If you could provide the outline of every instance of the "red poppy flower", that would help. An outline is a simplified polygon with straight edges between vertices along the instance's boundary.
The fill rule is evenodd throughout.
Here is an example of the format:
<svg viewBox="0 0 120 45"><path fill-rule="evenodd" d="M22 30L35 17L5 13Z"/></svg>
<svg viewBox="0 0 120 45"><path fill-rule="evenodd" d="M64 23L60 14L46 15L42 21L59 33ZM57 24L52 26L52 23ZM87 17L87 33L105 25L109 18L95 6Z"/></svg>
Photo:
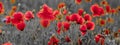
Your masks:
<svg viewBox="0 0 120 45"><path fill-rule="evenodd" d="M57 28L60 29L62 28L62 22L57 22Z"/></svg>
<svg viewBox="0 0 120 45"><path fill-rule="evenodd" d="M3 14L4 12L4 6L2 2L0 2L0 14Z"/></svg>
<svg viewBox="0 0 120 45"><path fill-rule="evenodd" d="M95 15L93 16L99 16L99 5L97 4L95 4L91 6L90 8L91 12Z"/></svg>
<svg viewBox="0 0 120 45"><path fill-rule="evenodd" d="M17 6L12 6L12 10L15 11L17 10Z"/></svg>
<svg viewBox="0 0 120 45"><path fill-rule="evenodd" d="M34 13L33 15L32 11L28 11L26 12L24 18L25 16L25 20L29 20L33 18L34 18Z"/></svg>
<svg viewBox="0 0 120 45"><path fill-rule="evenodd" d="M99 24L100 26L104 26L106 24L106 20L102 19L100 19Z"/></svg>
<svg viewBox="0 0 120 45"><path fill-rule="evenodd" d="M16 27L18 30L23 31L26 26L25 22L21 22L17 24Z"/></svg>
<svg viewBox="0 0 120 45"><path fill-rule="evenodd" d="M91 21L92 19L93 18L89 15L91 14L85 14L84 17L85 21Z"/></svg>
<svg viewBox="0 0 120 45"><path fill-rule="evenodd" d="M77 20L77 24L82 24L80 25L84 24L85 21L83 17L80 16Z"/></svg>
<svg viewBox="0 0 120 45"><path fill-rule="evenodd" d="M78 8L78 13L81 17L83 15L84 11L84 10L80 8L79 10Z"/></svg>
<svg viewBox="0 0 120 45"><path fill-rule="evenodd" d="M6 18L6 22L5 20L6 24L9 24L11 21L11 17L9 16L4 17Z"/></svg>
<svg viewBox="0 0 120 45"><path fill-rule="evenodd" d="M24 21L23 18L23 13L21 12L16 12L13 14L13 18L11 20L12 24L15 25L19 23Z"/></svg>
<svg viewBox="0 0 120 45"><path fill-rule="evenodd" d="M116 9L111 9L111 13L115 14L117 12Z"/></svg>
<svg viewBox="0 0 120 45"><path fill-rule="evenodd" d="M23 20L23 15L25 15L21 12L16 12L13 14L13 18L20 20Z"/></svg>
<svg viewBox="0 0 120 45"><path fill-rule="evenodd" d="M110 34L110 30L109 29L105 29L104 32L106 35Z"/></svg>
<svg viewBox="0 0 120 45"><path fill-rule="evenodd" d="M71 20L69 15L67 15L66 18L67 21L70 21Z"/></svg>
<svg viewBox="0 0 120 45"><path fill-rule="evenodd" d="M42 7L42 8L37 14L38 18L51 20L54 20L54 17L52 8L48 7L45 3Z"/></svg>
<svg viewBox="0 0 120 45"><path fill-rule="evenodd" d="M21 21L17 19L13 18L11 20L12 25L15 25L21 22L23 22L23 20Z"/></svg>
<svg viewBox="0 0 120 45"><path fill-rule="evenodd" d="M65 36L65 41L67 42L71 42L71 40L69 36Z"/></svg>
<svg viewBox="0 0 120 45"><path fill-rule="evenodd" d="M50 24L50 20L45 19L41 19L40 22L41 26L45 28L49 26Z"/></svg>
<svg viewBox="0 0 120 45"><path fill-rule="evenodd" d="M68 13L67 9L64 9L63 12L64 16L65 15Z"/></svg>
<svg viewBox="0 0 120 45"><path fill-rule="evenodd" d="M63 26L65 30L68 30L70 27L70 23L68 22L63 22Z"/></svg>
<svg viewBox="0 0 120 45"><path fill-rule="evenodd" d="M80 26L81 35L84 36L86 34L87 30L87 26L84 24Z"/></svg>
<svg viewBox="0 0 120 45"><path fill-rule="evenodd" d="M63 2L62 2L58 4L58 9L65 7L65 3Z"/></svg>
<svg viewBox="0 0 120 45"><path fill-rule="evenodd" d="M95 4L91 6L90 9L93 14L93 16L100 16L104 14L104 10L101 6L100 8L98 4Z"/></svg>
<svg viewBox="0 0 120 45"><path fill-rule="evenodd" d="M62 29L58 29L57 31L57 35L58 33L60 36L61 30Z"/></svg>
<svg viewBox="0 0 120 45"><path fill-rule="evenodd" d="M52 36L48 42L48 45L58 45L59 39L54 36Z"/></svg>
<svg viewBox="0 0 120 45"><path fill-rule="evenodd" d="M77 21L79 18L79 14L74 13L74 15L73 13L70 17L71 21Z"/></svg>
<svg viewBox="0 0 120 45"><path fill-rule="evenodd" d="M98 34L95 36L95 40L97 44L100 40L101 36L101 34Z"/></svg>
<svg viewBox="0 0 120 45"><path fill-rule="evenodd" d="M106 5L105 8L106 8L106 12L109 13L111 12L111 9L110 5Z"/></svg>
<svg viewBox="0 0 120 45"><path fill-rule="evenodd" d="M94 30L95 26L94 22L90 21L89 20L86 24L88 30Z"/></svg>
<svg viewBox="0 0 120 45"><path fill-rule="evenodd" d="M5 44L1 44L4 45L12 45L12 43L8 42L3 43Z"/></svg>
<svg viewBox="0 0 120 45"><path fill-rule="evenodd" d="M55 17L60 14L59 10L54 10L53 14Z"/></svg>
<svg viewBox="0 0 120 45"><path fill-rule="evenodd" d="M103 5L105 6L108 5L108 2L105 0L104 0L100 2L102 6Z"/></svg>
<svg viewBox="0 0 120 45"><path fill-rule="evenodd" d="M76 5L77 4L81 4L82 0L75 0Z"/></svg>

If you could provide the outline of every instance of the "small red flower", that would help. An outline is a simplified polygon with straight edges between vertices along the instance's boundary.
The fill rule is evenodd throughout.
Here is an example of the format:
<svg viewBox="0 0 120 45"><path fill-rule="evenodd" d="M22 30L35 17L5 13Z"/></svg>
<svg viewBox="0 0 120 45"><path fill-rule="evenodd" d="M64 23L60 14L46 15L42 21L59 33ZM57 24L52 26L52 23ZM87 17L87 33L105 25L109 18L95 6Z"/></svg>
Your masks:
<svg viewBox="0 0 120 45"><path fill-rule="evenodd" d="M84 11L84 10L80 8L78 11L78 13L81 17L83 15Z"/></svg>
<svg viewBox="0 0 120 45"><path fill-rule="evenodd" d="M89 15L91 14L85 14L84 17L85 21L91 21L92 19L93 18Z"/></svg>
<svg viewBox="0 0 120 45"><path fill-rule="evenodd" d="M23 13L21 12L16 12L13 14L13 18L11 20L12 24L15 25L19 23L24 21L23 18Z"/></svg>
<svg viewBox="0 0 120 45"><path fill-rule="evenodd" d="M17 24L16 27L18 30L23 31L26 26L27 25L23 22L21 22Z"/></svg>
<svg viewBox="0 0 120 45"><path fill-rule="evenodd" d="M70 23L68 22L63 22L63 26L65 30L68 30L70 27Z"/></svg>
<svg viewBox="0 0 120 45"><path fill-rule="evenodd" d="M110 30L109 29L105 29L104 32L106 35L110 34Z"/></svg>
<svg viewBox="0 0 120 45"><path fill-rule="evenodd" d="M97 44L100 40L101 36L101 34L98 34L95 36L95 40Z"/></svg>
<svg viewBox="0 0 120 45"><path fill-rule="evenodd" d="M74 13L74 15L73 13L70 17L71 21L77 21L79 18L79 14Z"/></svg>
<svg viewBox="0 0 120 45"><path fill-rule="evenodd" d="M58 9L65 7L65 3L63 2L62 2L58 4Z"/></svg>
<svg viewBox="0 0 120 45"><path fill-rule="evenodd" d="M79 4L83 1L81 0L75 0L76 5L77 4Z"/></svg>
<svg viewBox="0 0 120 45"><path fill-rule="evenodd" d="M100 19L99 24L101 26L105 26L106 22L106 20L102 19Z"/></svg>
<svg viewBox="0 0 120 45"><path fill-rule="evenodd" d="M12 10L15 11L17 10L17 6L12 6Z"/></svg>
<svg viewBox="0 0 120 45"><path fill-rule="evenodd" d="M83 17L80 16L77 20L77 24L82 24L80 25L84 24L85 21Z"/></svg>
<svg viewBox="0 0 120 45"><path fill-rule="evenodd" d="M65 16L68 12L68 10L66 9L65 10L64 8L63 13Z"/></svg>
<svg viewBox="0 0 120 45"><path fill-rule="evenodd" d="M115 14L117 12L116 9L111 9L111 13Z"/></svg>
<svg viewBox="0 0 120 45"><path fill-rule="evenodd" d="M45 3L42 7L42 8L37 14L38 18L51 20L54 20L54 17L52 8L48 7Z"/></svg>
<svg viewBox="0 0 120 45"><path fill-rule="evenodd" d="M69 15L67 15L66 18L67 21L70 21L71 20Z"/></svg>
<svg viewBox="0 0 120 45"><path fill-rule="evenodd" d="M59 39L57 37L53 36L52 36L48 42L48 45L58 45Z"/></svg>
<svg viewBox="0 0 120 45"><path fill-rule="evenodd" d="M99 16L100 16L104 14L104 10L101 6L100 8L98 4L95 4L91 6L90 9L93 14L93 16L96 16L94 17Z"/></svg>
<svg viewBox="0 0 120 45"><path fill-rule="evenodd" d="M58 33L60 36L61 30L62 29L58 29L57 31L57 35Z"/></svg>
<svg viewBox="0 0 120 45"><path fill-rule="evenodd" d="M81 35L84 36L86 34L87 30L87 26L84 24L80 26Z"/></svg>
<svg viewBox="0 0 120 45"><path fill-rule="evenodd" d="M40 22L41 26L45 28L49 26L50 24L50 20L45 19L41 19Z"/></svg>
<svg viewBox="0 0 120 45"><path fill-rule="evenodd" d="M5 44L1 44L4 45L12 45L12 43L8 42L3 43Z"/></svg>
<svg viewBox="0 0 120 45"><path fill-rule="evenodd" d="M57 28L60 29L62 28L62 22L57 22Z"/></svg>
<svg viewBox="0 0 120 45"><path fill-rule="evenodd" d="M29 20L35 17L34 16L34 15L32 11L28 11L26 12L24 18L25 16L25 20Z"/></svg>
<svg viewBox="0 0 120 45"><path fill-rule="evenodd" d="M99 16L99 5L97 4L95 4L91 6L90 9L94 16Z"/></svg>
<svg viewBox="0 0 120 45"><path fill-rule="evenodd" d="M106 12L109 13L111 12L111 9L110 5L106 5L105 8L106 8Z"/></svg>
<svg viewBox="0 0 120 45"><path fill-rule="evenodd" d="M108 2L105 0L104 0L100 2L102 6L103 5L105 6L108 5Z"/></svg>
<svg viewBox="0 0 120 45"><path fill-rule="evenodd" d="M23 15L25 15L21 12L16 12L13 14L13 18L20 20L23 20Z"/></svg>
<svg viewBox="0 0 120 45"><path fill-rule="evenodd" d="M88 30L94 30L95 26L94 22L90 21L89 20L86 24Z"/></svg>
<svg viewBox="0 0 120 45"><path fill-rule="evenodd" d="M11 17L9 16L4 17L6 18L6 22L5 20L6 24L9 24L11 21Z"/></svg>
<svg viewBox="0 0 120 45"><path fill-rule="evenodd" d="M71 42L71 40L69 36L65 36L65 41L67 42Z"/></svg>
<svg viewBox="0 0 120 45"><path fill-rule="evenodd" d="M2 2L0 2L0 14L3 14L5 9L4 10L4 6Z"/></svg>

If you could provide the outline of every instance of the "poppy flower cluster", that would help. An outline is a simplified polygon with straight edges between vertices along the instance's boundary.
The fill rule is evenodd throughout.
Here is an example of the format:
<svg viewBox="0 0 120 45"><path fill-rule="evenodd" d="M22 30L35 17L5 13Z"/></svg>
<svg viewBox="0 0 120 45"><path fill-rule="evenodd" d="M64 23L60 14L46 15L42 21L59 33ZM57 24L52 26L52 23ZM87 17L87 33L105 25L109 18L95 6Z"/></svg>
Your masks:
<svg viewBox="0 0 120 45"><path fill-rule="evenodd" d="M57 28L56 33L60 35L62 31L63 32L66 33L66 31L69 31L71 24L75 24L79 25L79 30L82 36L84 36L87 32L92 31L94 30L96 25L92 20L92 16L95 17L101 17L105 15L105 13L107 14L111 13L112 14L116 14L118 10L119 11L120 11L120 7L116 8L118 9L114 8L111 8L107 1L105 1L105 0L101 2L102 6L103 4L105 8L105 11L104 8L96 3L97 4L93 4L90 8L91 13L92 11L92 15L88 13L86 13L84 9L80 8L79 8L77 12L73 13L69 13L69 10L67 10L67 7L65 3L63 2L59 3L58 5L58 9L54 10L46 4L43 4L41 8L36 14L39 19L39 22L42 27L46 28L50 25L51 21L56 21L56 19L58 19L57 22L58 21L56 26ZM26 26L26 22L24 21L29 21L34 18L35 18L34 14L33 12L29 10L24 13L26 14L24 14L21 12L16 12L17 8L17 6L13 6L8 15L8 16L5 17L5 23L7 24L11 24L16 27L19 31L23 31L24 30ZM56 37L58 36L52 35L49 40L48 43L48 45L59 45L57 44L61 41ZM99 21L99 25L101 26L105 26L107 22L109 23L113 23L114 21L115 20L111 17L110 17L105 20L100 18L98 21ZM100 41L101 45L103 45L105 40L103 35L102 34L99 34L95 35L94 39L96 43L99 43ZM68 43L72 41L73 40L69 37L71 36L65 35L64 39L66 43L67 41ZM0 14L3 14L4 12L4 6L2 2L0 2ZM104 34L109 35L111 33L109 29L105 29L104 32ZM81 4L82 2L82 0L74 0L76 4ZM81 45L82 43L82 41L79 37L78 39L78 44ZM5 43L1 45L13 45L9 42ZM114 37L118 37L119 35L118 33L114 33ZM16 0L10 0L12 4L14 4ZM93 0L84 0L87 2L91 2ZM120 30L118 30L119 31L120 33ZM2 32L1 30L0 32Z"/></svg>
<svg viewBox="0 0 120 45"><path fill-rule="evenodd" d="M24 14L21 12L14 12L12 16L6 16L5 19L6 19L5 22L7 24L11 24L17 28L18 30L23 31L26 26L25 21L24 20ZM29 14L28 17L25 17L26 18L29 18L30 16Z"/></svg>
<svg viewBox="0 0 120 45"><path fill-rule="evenodd" d="M93 14L94 17L98 16L97 17L104 15L104 9L97 4L93 4L90 8L90 10Z"/></svg>

